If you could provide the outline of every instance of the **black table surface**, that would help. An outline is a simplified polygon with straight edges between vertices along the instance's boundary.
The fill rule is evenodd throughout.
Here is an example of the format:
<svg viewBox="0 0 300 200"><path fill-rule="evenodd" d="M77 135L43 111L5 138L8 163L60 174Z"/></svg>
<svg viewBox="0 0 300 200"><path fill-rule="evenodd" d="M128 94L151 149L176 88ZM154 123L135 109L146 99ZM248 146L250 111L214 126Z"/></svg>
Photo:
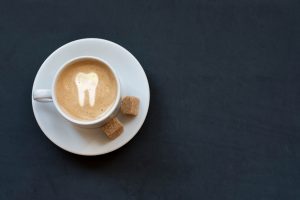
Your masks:
<svg viewBox="0 0 300 200"><path fill-rule="evenodd" d="M74 1L26 0L18 1L0 1L0 74L0 111L0 199L74 199L196 199L221 200L300 199L300 21L300 4L295 1L261 0L224 1L220 0L186 1L152 1L148 0L130 1ZM116 42L128 49L140 61L149 79L151 94L149 113L143 126L135 138L121 149L103 156L85 157L68 153L57 147L46 138L35 121L31 104L31 89L36 72L49 54L62 45L73 40L87 37L102 38Z"/></svg>

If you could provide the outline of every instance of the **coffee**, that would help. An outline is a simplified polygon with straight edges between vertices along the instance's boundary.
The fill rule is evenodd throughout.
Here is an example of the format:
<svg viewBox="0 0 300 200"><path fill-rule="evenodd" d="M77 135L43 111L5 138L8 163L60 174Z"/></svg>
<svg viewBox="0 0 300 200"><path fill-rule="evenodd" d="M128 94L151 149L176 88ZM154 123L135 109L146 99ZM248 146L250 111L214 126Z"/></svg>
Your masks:
<svg viewBox="0 0 300 200"><path fill-rule="evenodd" d="M57 78L55 86L55 94L57 102L62 111L71 117L80 120L94 120L104 115L113 105L116 100L118 87L116 79L110 68L104 63L95 59L88 58L86 59L75 61L66 66L60 73Z"/></svg>

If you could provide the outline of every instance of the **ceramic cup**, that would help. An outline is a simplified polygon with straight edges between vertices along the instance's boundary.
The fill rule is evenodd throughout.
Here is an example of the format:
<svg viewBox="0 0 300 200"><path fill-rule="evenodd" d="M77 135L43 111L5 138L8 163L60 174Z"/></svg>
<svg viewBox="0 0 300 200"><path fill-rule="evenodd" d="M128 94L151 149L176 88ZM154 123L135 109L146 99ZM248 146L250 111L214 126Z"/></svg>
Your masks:
<svg viewBox="0 0 300 200"><path fill-rule="evenodd" d="M89 56L81 56L68 61L63 65L59 69L56 73L54 77L51 89L38 89L34 91L33 92L33 99L37 101L42 103L53 102L54 105L57 111L67 120L75 125L86 128L92 128L99 127L106 123L108 120L112 118L118 113L120 105L121 99L121 89L120 82L116 73L114 69L105 61L104 60L97 57ZM55 88L58 76L64 68L74 62L76 62L81 60L85 60L87 59L92 59L97 60L104 63L109 67L113 74L116 80L117 84L117 96L113 106L100 117L96 119L87 121L85 120L80 120L70 117L69 115L62 111L62 110L58 104L55 93Z"/></svg>

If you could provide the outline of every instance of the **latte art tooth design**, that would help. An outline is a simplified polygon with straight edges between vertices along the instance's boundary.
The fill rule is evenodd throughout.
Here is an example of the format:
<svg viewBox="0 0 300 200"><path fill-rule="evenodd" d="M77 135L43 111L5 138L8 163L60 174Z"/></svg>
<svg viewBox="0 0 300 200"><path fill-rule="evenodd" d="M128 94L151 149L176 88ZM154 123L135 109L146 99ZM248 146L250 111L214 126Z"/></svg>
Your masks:
<svg viewBox="0 0 300 200"><path fill-rule="evenodd" d="M87 91L89 98L89 104L90 106L94 106L95 102L96 92L96 88L98 84L99 81L98 76L97 74L93 72L89 73L84 73L80 72L76 75L75 80L75 82L77 87L78 95L78 100L81 107L85 106L84 105L85 99L85 92Z"/></svg>

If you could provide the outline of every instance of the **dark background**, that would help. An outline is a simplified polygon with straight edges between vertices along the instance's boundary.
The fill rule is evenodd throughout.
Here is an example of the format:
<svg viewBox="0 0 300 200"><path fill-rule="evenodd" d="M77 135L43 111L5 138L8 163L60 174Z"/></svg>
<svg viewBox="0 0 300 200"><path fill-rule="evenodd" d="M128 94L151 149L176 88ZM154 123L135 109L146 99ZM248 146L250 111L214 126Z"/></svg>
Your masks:
<svg viewBox="0 0 300 200"><path fill-rule="evenodd" d="M0 97L0 199L56 199L60 200L93 199L183 199L233 200L300 199L300 5L295 1L242 0L238 1L207 0L199 1L70 1L25 0L17 2L0 1ZM49 54L62 45L73 40L87 37L104 38L119 43L134 54L145 69L151 87L151 102L148 116L141 130L131 142L119 150L103 156L85 157L74 155L59 149L47 139L39 128L34 118L31 105L31 89L36 72Z"/></svg>

